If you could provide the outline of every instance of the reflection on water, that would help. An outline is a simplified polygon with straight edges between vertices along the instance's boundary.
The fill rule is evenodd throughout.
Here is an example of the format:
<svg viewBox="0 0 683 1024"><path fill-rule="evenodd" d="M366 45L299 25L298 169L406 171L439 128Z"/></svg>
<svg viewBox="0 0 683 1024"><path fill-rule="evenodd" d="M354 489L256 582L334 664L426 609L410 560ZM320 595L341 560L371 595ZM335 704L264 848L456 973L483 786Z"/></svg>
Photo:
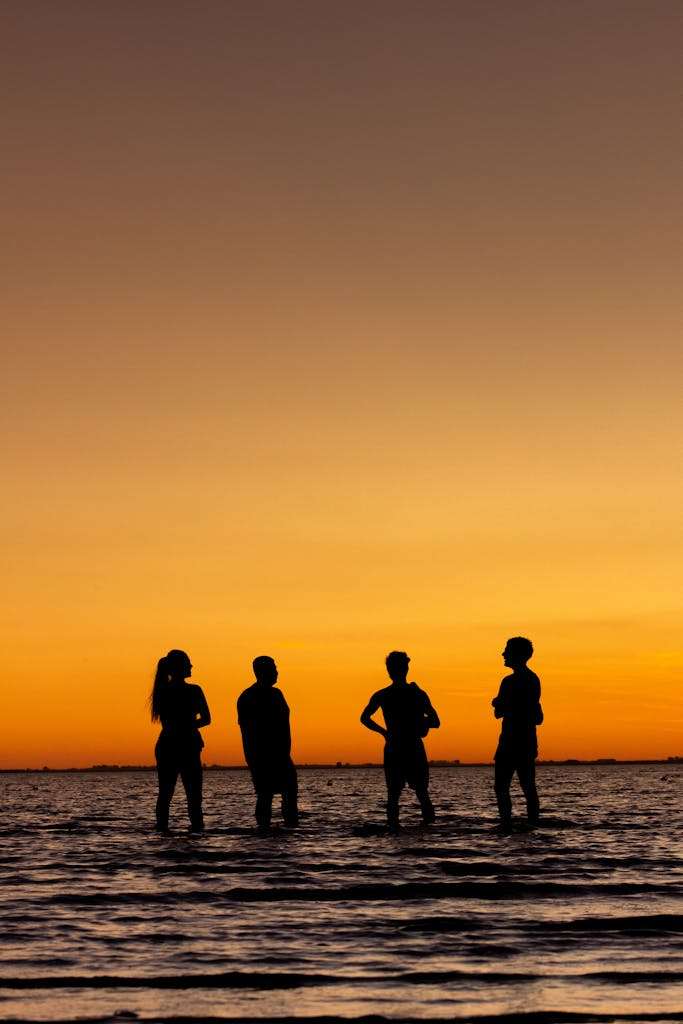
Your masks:
<svg viewBox="0 0 683 1024"><path fill-rule="evenodd" d="M4 925L0 961L0 1012L3 1018L57 1019L110 1016L125 1010L147 1017L213 1017L362 1016L445 1018L547 1012L554 1019L590 1012L592 1019L674 1019L680 1006L683 950L681 917L680 766L541 766L537 775L547 820L542 829L505 836L496 833L490 768L434 768L432 788L439 819L432 829L418 827L418 810L404 812L405 830L396 837L383 833L384 787L381 769L301 770L301 829L260 837L252 827L252 790L245 772L206 772L206 836L188 837L179 793L175 810L176 835L161 837L152 832L155 783L152 773L0 775L6 810L0 830L0 905Z"/></svg>

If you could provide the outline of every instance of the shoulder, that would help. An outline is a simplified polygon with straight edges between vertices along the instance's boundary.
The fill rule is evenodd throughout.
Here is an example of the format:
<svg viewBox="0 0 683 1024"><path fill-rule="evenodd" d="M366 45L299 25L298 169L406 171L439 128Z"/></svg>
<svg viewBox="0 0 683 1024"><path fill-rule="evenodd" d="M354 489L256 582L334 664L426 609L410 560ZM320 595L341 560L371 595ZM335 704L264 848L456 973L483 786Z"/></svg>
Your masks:
<svg viewBox="0 0 683 1024"><path fill-rule="evenodd" d="M253 685L244 690L239 696L237 702L238 706L246 704L250 702L253 698Z"/></svg>
<svg viewBox="0 0 683 1024"><path fill-rule="evenodd" d="M390 691L391 687L386 687L372 693L368 701L368 705L381 706L385 701Z"/></svg>
<svg viewBox="0 0 683 1024"><path fill-rule="evenodd" d="M200 685L196 684L188 684L190 695L194 698L204 699L203 691Z"/></svg>
<svg viewBox="0 0 683 1024"><path fill-rule="evenodd" d="M426 691L419 686L416 682L411 682L410 685L415 695L421 700L429 704L430 700L428 695Z"/></svg>

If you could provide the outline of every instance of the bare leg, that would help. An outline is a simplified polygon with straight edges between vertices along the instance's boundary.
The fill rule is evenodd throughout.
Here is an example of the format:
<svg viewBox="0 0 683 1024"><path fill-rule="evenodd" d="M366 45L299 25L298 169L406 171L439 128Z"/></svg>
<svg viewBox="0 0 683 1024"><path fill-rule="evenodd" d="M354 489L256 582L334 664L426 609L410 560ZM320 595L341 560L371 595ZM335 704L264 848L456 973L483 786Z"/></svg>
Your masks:
<svg viewBox="0 0 683 1024"><path fill-rule="evenodd" d="M510 795L510 786L514 773L514 763L507 759L500 758L495 761L495 769L494 784L501 824L505 827L509 827L512 819L512 805Z"/></svg>
<svg viewBox="0 0 683 1024"><path fill-rule="evenodd" d="M415 790L416 796L420 804L423 820L425 824L432 824L435 820L435 812L427 787L420 787Z"/></svg>
<svg viewBox="0 0 683 1024"><path fill-rule="evenodd" d="M281 804L282 810L282 814L285 825L292 827L297 826L299 822L298 805L298 783L296 769L294 765L290 763L286 775L286 781L282 791Z"/></svg>
<svg viewBox="0 0 683 1024"><path fill-rule="evenodd" d="M270 826L272 813L272 792L266 791L258 791L257 794L255 813L256 820L259 827L266 828Z"/></svg>
<svg viewBox="0 0 683 1024"><path fill-rule="evenodd" d="M387 821L390 828L395 829L399 827L399 801L402 788L392 786L388 789L386 809L387 809Z"/></svg>
<svg viewBox="0 0 683 1024"><path fill-rule="evenodd" d="M298 826L299 821L297 799L297 791L296 786L283 790L282 797L282 814L285 825L292 827Z"/></svg>
<svg viewBox="0 0 683 1024"><path fill-rule="evenodd" d="M174 792L178 773L177 767L173 761L167 761L162 758L157 760L158 788L158 797L156 803L156 826L158 831L167 831L169 823L169 813L171 800Z"/></svg>
<svg viewBox="0 0 683 1024"><path fill-rule="evenodd" d="M182 764L180 774L186 794L191 831L196 832L203 831L204 826L202 810L202 769L199 752L195 755L190 755Z"/></svg>
<svg viewBox="0 0 683 1024"><path fill-rule="evenodd" d="M518 765L517 772L520 783L526 799L528 822L535 825L538 822L540 809L538 796L535 781L535 763L533 757L529 761Z"/></svg>

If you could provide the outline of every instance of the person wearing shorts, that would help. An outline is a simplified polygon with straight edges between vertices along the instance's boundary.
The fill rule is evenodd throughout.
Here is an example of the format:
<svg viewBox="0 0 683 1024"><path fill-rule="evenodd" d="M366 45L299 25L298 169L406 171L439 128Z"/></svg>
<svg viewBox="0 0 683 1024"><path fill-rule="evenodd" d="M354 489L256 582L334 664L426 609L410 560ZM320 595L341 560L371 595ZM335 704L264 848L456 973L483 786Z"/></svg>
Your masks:
<svg viewBox="0 0 683 1024"><path fill-rule="evenodd" d="M512 673L502 680L498 694L492 701L495 717L503 722L494 761L495 765L494 786L502 829L509 832L512 824L512 805L510 795L510 785L516 773L526 800L528 824L535 825L539 817L539 801L535 781L535 762L538 752L536 728L544 720L540 702L541 688L539 677L526 665L533 652L532 642L524 637L514 637L508 640L502 656L505 666L512 669Z"/></svg>
<svg viewBox="0 0 683 1024"><path fill-rule="evenodd" d="M392 681L390 685L374 693L362 713L360 720L365 727L385 737L384 768L387 791L387 817L389 828L399 828L399 802L401 793L406 785L413 789L420 804L424 824L431 824L435 819L435 811L429 795L429 769L424 740L430 728L439 728L440 722L427 694L414 682L406 681L410 659L403 651L393 651L386 657L386 669ZM373 715L379 710L383 711L384 727L373 720Z"/></svg>

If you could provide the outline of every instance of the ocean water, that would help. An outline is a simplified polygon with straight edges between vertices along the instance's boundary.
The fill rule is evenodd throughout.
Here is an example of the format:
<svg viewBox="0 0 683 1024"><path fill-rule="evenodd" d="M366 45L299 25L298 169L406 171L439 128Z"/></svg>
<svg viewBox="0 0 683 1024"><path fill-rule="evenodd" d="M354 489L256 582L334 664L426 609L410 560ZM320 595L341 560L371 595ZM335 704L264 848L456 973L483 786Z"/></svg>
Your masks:
<svg viewBox="0 0 683 1024"><path fill-rule="evenodd" d="M433 768L432 791L439 818L433 827L421 829L412 794L404 796L400 835L383 833L383 777L380 769L300 770L302 825L297 831L277 830L265 838L253 828L253 796L246 772L210 771L205 774L206 836L188 836L182 790L175 795L172 836L160 838L152 830L155 775L142 772L0 776L4 811L0 825L0 1018L22 1020L218 1018L273 1020L292 1018L567 1021L683 1020L683 972L681 808L683 765L540 766L538 780L545 822L539 829L502 836L495 831L491 768Z"/></svg>

